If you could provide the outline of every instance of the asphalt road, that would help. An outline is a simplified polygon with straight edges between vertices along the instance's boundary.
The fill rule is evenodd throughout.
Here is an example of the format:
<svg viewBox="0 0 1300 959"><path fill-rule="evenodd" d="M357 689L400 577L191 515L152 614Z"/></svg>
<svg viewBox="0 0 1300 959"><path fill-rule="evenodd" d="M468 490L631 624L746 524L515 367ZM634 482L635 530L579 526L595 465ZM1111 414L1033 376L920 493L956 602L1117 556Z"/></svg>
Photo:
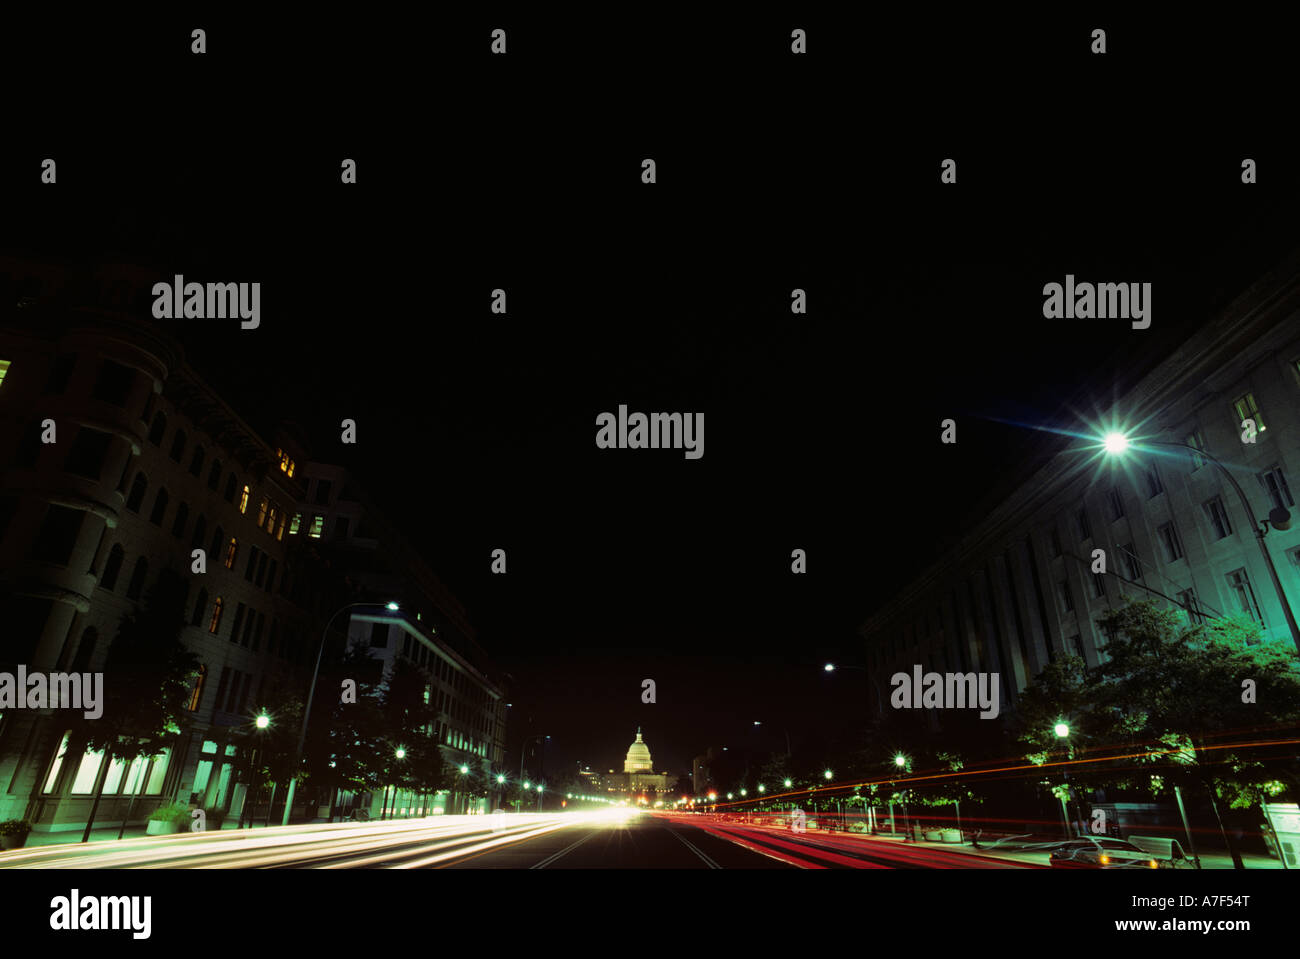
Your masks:
<svg viewBox="0 0 1300 959"><path fill-rule="evenodd" d="M876 837L814 832L797 833L772 825L757 825L721 816L611 810L607 812L443 817L364 823L325 823L251 830L231 830L83 844L59 844L0 854L0 868L57 869L171 868L354 869L376 868L571 869L736 869L1033 868L1024 863L909 844Z"/></svg>

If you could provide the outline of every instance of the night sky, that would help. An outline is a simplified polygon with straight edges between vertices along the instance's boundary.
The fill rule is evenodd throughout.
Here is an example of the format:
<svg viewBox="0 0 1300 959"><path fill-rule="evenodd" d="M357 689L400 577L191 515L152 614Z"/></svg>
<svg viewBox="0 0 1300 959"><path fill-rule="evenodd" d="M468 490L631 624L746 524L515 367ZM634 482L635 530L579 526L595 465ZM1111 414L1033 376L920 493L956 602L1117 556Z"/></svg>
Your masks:
<svg viewBox="0 0 1300 959"><path fill-rule="evenodd" d="M269 431L279 419L297 420L313 438L316 458L352 467L466 605L483 645L515 679L512 743L527 731L552 734L547 769L579 761L615 769L641 724L659 769L680 772L710 743L771 748L828 720L859 717L865 692L820 664L863 660L855 630L979 514L993 492L1033 472L1037 433L997 421L1072 427L1068 410L1106 404L1123 381L1153 364L1295 245L1297 152L1268 133L1283 121L1255 124L1232 59L1195 56L1198 30L1118 32L1104 64L1090 59L1079 23L1018 24L1016 36L992 22L981 46L964 30L890 36L780 20L686 29L666 18L629 30L556 22L513 27L505 63L486 54L490 22L445 24L418 37L360 28L356 69L334 63L339 41L313 29L210 38L207 61L155 53L164 23L99 52L104 86L83 87L9 154L30 187L8 170L3 249L20 254L154 263L163 279L262 282L262 328L218 321L175 321L189 359L247 420ZM1093 282L1152 282L1153 327L1137 332L1124 320L1044 320L1041 287L1068 274ZM623 404L633 411L705 412L705 455L595 448L595 416ZM790 26L807 25L819 56L803 61L787 55ZM40 158L58 157L58 187L37 184ZM1239 184L1241 157L1259 161L1261 183ZM939 445L939 420L958 419L958 445ZM340 446L338 422L357 419L359 445ZM957 185L938 184L939 160L958 159ZM358 185L337 182L342 157L358 160ZM808 290L809 315L790 315L790 290ZM508 316L489 313L492 288L507 289ZM508 574L489 574L492 549L507 549ZM808 574L790 574L790 551L808 550ZM642 158L657 160L658 183L640 183ZM642 679L657 681L658 703L640 703ZM471 32L482 51L458 48L454 31ZM1161 49L1159 69L1133 49Z"/></svg>

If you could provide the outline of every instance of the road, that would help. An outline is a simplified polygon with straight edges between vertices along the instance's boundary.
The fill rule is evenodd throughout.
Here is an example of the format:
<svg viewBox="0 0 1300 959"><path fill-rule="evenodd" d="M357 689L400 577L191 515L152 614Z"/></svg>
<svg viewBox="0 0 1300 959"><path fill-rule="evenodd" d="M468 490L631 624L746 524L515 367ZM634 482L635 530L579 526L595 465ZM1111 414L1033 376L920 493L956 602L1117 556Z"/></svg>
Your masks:
<svg viewBox="0 0 1300 959"><path fill-rule="evenodd" d="M1024 864L856 835L795 834L775 826L758 826L719 817L615 810L583 813L435 817L384 822L317 824L242 831L234 830L83 844L69 843L0 854L0 868L321 868L627 869L1026 868Z"/></svg>

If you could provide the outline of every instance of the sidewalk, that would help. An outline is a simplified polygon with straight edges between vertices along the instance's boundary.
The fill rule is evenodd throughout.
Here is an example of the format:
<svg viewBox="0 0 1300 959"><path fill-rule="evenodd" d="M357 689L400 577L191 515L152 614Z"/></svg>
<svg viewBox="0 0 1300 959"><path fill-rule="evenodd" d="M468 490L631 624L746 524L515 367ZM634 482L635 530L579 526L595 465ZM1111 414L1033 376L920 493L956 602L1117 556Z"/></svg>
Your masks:
<svg viewBox="0 0 1300 959"><path fill-rule="evenodd" d="M947 843L924 841L915 841L909 844L920 848L937 849L977 856L1048 866L1049 851L1045 850L1019 851L1014 849L983 848L975 849L968 843ZM1225 852L1200 852L1201 869L1235 869L1232 857ZM1281 870L1283 866L1280 860L1256 854L1242 853L1242 860L1246 869L1270 869ZM847 833L835 834L864 840L906 843L902 835L892 836L888 834L871 835Z"/></svg>

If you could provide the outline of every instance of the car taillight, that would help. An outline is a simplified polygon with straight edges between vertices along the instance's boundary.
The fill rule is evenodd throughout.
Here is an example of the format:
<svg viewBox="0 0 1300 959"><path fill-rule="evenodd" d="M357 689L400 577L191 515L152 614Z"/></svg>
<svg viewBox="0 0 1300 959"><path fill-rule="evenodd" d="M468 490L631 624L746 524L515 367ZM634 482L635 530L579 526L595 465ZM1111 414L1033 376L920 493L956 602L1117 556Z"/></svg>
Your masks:
<svg viewBox="0 0 1300 959"><path fill-rule="evenodd" d="M1099 861L1102 865L1106 865L1110 863L1110 858L1107 854L1103 854L1099 857Z"/></svg>
<svg viewBox="0 0 1300 959"><path fill-rule="evenodd" d="M1159 868L1159 864L1157 860L1151 859L1149 863L1150 868Z"/></svg>

